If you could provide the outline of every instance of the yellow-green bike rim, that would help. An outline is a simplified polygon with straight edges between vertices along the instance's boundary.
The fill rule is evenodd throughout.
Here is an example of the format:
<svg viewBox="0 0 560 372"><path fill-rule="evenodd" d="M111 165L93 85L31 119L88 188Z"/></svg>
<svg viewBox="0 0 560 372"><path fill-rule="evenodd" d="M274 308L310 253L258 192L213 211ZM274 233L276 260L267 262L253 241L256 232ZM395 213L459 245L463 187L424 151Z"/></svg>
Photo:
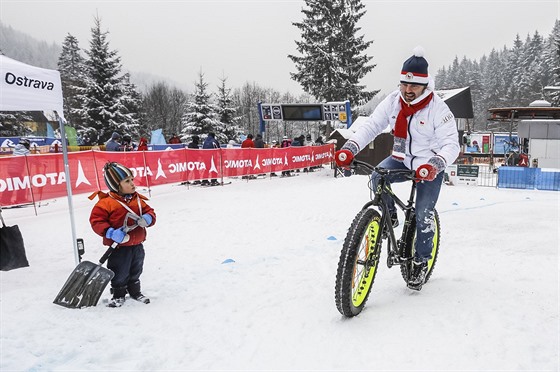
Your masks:
<svg viewBox="0 0 560 372"><path fill-rule="evenodd" d="M363 302L367 297L374 278L377 267L378 260L374 260L374 265L369 268L366 274L366 265L360 265L356 262L360 259L364 261L371 260L375 253L376 241L379 234L380 226L378 219L373 219L368 226L355 262L354 267L352 301L353 306L357 307L361 306Z"/></svg>

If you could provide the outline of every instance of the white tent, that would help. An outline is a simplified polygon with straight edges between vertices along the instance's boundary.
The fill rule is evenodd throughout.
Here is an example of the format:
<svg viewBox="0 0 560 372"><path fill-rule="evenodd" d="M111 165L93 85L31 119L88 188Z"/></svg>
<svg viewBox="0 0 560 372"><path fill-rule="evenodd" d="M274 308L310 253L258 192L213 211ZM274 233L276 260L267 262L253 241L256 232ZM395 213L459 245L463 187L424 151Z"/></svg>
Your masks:
<svg viewBox="0 0 560 372"><path fill-rule="evenodd" d="M63 96L60 75L58 71L45 69L25 64L2 55L0 55L0 111L54 111L58 114L61 134L61 138L66 138L64 129L63 110ZM76 263L80 262L77 247L72 199L72 192L69 171L68 153L66 141L62 141L64 165L71 223L72 235Z"/></svg>

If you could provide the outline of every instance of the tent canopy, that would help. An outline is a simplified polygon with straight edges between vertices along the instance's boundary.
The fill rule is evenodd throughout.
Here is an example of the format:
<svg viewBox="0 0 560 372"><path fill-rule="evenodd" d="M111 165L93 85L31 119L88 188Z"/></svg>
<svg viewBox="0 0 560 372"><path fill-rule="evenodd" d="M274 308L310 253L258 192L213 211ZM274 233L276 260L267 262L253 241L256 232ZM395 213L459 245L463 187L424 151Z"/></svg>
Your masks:
<svg viewBox="0 0 560 372"><path fill-rule="evenodd" d="M0 111L49 111L56 110L59 116L63 117L63 99L60 75L58 71L40 68L17 61L0 54Z"/></svg>
<svg viewBox="0 0 560 372"><path fill-rule="evenodd" d="M65 127L63 123L63 99L61 79L59 71L45 69L25 64L0 54L0 111L56 111L59 117L59 121L62 138L66 138ZM66 141L62 141L64 169L70 215L72 237L76 264L80 263L79 259L73 208L71 183L69 171L68 151Z"/></svg>
<svg viewBox="0 0 560 372"><path fill-rule="evenodd" d="M439 97L443 99L450 109L456 118L470 119L474 118L472 98L471 97L470 87L461 88L449 90L439 90L435 92Z"/></svg>

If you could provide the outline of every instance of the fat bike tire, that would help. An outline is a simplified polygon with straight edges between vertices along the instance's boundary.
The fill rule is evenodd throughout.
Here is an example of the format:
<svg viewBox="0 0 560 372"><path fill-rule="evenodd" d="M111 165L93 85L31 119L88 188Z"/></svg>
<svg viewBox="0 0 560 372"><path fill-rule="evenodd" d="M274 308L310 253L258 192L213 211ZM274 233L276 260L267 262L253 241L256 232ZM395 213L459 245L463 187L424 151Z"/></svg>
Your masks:
<svg viewBox="0 0 560 372"><path fill-rule="evenodd" d="M382 236L381 215L374 209L367 208L360 211L354 219L349 229L342 248L337 271L335 287L335 301L338 312L347 317L352 317L357 315L361 312L367 301L377 272L382 242Z"/></svg>
<svg viewBox="0 0 560 372"><path fill-rule="evenodd" d="M405 282L408 283L412 267L412 259L415 253L415 249L414 249L416 238L416 219L414 214L411 219L410 233L405 238L404 252L400 252L402 257L409 258L401 267L401 273ZM440 244L441 228L438 211L434 209L434 218L436 230L434 234L431 258L428 262L428 270L424 284L429 280L435 267L438 256Z"/></svg>

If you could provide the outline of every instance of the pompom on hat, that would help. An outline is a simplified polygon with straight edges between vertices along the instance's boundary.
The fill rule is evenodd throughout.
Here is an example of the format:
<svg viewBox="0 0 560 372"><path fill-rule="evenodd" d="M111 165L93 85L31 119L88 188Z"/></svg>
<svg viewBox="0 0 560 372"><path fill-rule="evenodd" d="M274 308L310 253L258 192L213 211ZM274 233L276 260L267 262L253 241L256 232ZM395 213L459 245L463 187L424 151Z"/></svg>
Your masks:
<svg viewBox="0 0 560 372"><path fill-rule="evenodd" d="M129 177L134 177L132 171L128 168L116 162L107 162L104 167L104 179L107 186L110 190L114 192L119 193L120 182Z"/></svg>
<svg viewBox="0 0 560 372"><path fill-rule="evenodd" d="M429 82L428 71L428 63L424 57L424 50L421 46L417 46L413 51L414 54L408 59L404 62L401 72L400 79L401 83L415 84L427 86Z"/></svg>

